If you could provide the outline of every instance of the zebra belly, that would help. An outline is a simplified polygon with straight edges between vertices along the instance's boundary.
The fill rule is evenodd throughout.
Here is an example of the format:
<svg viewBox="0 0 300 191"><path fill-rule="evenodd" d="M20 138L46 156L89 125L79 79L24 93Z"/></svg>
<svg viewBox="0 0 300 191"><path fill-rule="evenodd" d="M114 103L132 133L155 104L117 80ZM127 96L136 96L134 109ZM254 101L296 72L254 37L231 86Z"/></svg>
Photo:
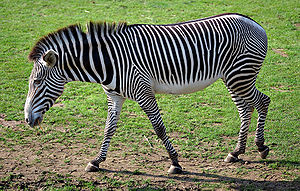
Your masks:
<svg viewBox="0 0 300 191"><path fill-rule="evenodd" d="M168 84L164 83L154 82L154 89L155 93L162 94L186 94L191 93L202 90L203 89L207 87L213 83L218 79L221 77L219 76L216 77L204 80L194 82L186 84Z"/></svg>

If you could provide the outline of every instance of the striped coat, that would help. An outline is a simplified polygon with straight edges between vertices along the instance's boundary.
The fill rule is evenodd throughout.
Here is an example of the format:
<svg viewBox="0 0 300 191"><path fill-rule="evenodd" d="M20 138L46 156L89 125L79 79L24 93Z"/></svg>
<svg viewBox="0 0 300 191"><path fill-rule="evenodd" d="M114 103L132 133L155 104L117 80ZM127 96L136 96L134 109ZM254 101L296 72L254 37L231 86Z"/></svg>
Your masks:
<svg viewBox="0 0 300 191"><path fill-rule="evenodd" d="M252 111L256 108L259 114L256 137L255 141L263 159L268 154L269 148L264 145L264 138L263 129L270 99L255 88L255 81L267 53L267 38L266 33L262 27L250 18L239 14L225 14L202 19L167 25L150 25L144 24L128 25L124 23L115 24L90 22L87 26L87 32L83 32L81 25L73 25L59 30L44 37L38 41L29 55L29 59L36 63L30 78L29 92L25 106L25 119L32 126L39 124L42 120L42 116L53 104L55 100L62 94L64 84L73 81L80 81L100 83L108 96L108 118L106 124L104 140L98 156L88 164L87 171L98 170L99 163L105 160L110 140L116 129L123 102L127 98L137 101L149 118L158 136L163 142L172 160L171 173L181 172L177 154L165 133L165 127L162 121L155 98L155 93L182 94L195 92L205 88L220 78L224 81L238 109L241 120L241 128L236 149L228 155L225 161L230 162L236 161L239 155L245 152L247 134L249 127Z"/></svg>

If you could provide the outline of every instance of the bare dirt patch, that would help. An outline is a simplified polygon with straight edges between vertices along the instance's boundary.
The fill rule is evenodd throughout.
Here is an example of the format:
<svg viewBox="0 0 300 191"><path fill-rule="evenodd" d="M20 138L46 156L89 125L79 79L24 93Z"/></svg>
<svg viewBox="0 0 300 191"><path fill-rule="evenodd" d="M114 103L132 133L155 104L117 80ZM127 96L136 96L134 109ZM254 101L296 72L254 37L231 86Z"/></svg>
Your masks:
<svg viewBox="0 0 300 191"><path fill-rule="evenodd" d="M11 120L13 121L6 121L5 119L6 115L4 114L0 114L0 125L7 127L17 127L17 125L24 124L26 123L23 121L17 121Z"/></svg>
<svg viewBox="0 0 300 191"><path fill-rule="evenodd" d="M282 56L283 57L288 57L288 54L283 50L285 49L278 49L272 48L273 51L278 54Z"/></svg>
<svg viewBox="0 0 300 191"><path fill-rule="evenodd" d="M64 104L59 102L55 103L52 107L64 107Z"/></svg>
<svg viewBox="0 0 300 191"><path fill-rule="evenodd" d="M271 87L271 89L281 92L292 92L293 90L288 89L291 87L287 87L287 88L284 86L281 85L277 87Z"/></svg>
<svg viewBox="0 0 300 191"><path fill-rule="evenodd" d="M295 26L297 31L298 30L299 32L300 28L300 23L296 23Z"/></svg>
<svg viewBox="0 0 300 191"><path fill-rule="evenodd" d="M182 190L208 189L217 190L224 190L228 189L235 190L246 189L281 190L298 189L300 186L300 182L292 178L299 175L299 171L295 170L288 171L288 167L280 164L283 162L274 158L270 161L260 161L256 150L250 150L244 156L240 156L244 159L236 163L230 164L223 162L223 158L215 159L210 159L209 156L201 156L206 149L209 153L209 146L204 149L195 149L198 157L189 157L185 158L180 155L180 163L183 167L184 173L180 175L168 175L167 171L170 165L170 162L164 149L157 146L161 143L153 143L153 151L150 153L140 151L142 150L131 151L128 146L119 145L116 147L112 146L108 154L107 160L101 164L101 171L94 173L86 173L84 169L86 165L96 154L100 145L96 145L96 140L91 139L83 143L79 142L75 142L71 144L64 144L51 141L44 143L37 141L39 140L28 142L22 145L12 143L3 145L0 149L0 188L7 189L23 189L27 188L32 189L69 186L80 189L86 189L86 185L107 189L126 190L130 188L151 189ZM88 147L88 145L95 145L96 148Z"/></svg>

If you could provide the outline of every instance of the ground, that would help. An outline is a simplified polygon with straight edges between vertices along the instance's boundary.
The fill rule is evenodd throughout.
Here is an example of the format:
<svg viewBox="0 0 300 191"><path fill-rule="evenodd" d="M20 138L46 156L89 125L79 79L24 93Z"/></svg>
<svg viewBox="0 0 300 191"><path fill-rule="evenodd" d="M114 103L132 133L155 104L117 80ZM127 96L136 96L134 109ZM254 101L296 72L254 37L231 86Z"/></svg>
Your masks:
<svg viewBox="0 0 300 191"><path fill-rule="evenodd" d="M227 163L223 162L223 158L210 158L208 154L211 146L212 149L216 143L210 143L199 146L205 149L193 152L194 156L184 157L180 156L180 163L183 168L183 174L177 175L168 175L167 171L170 165L170 162L164 149L157 146L160 142L150 143L148 138L144 137L141 141L147 143L149 148L154 149L150 154L137 150L129 155L125 153L128 148L121 145L109 152L107 160L100 165L101 172L88 173L84 171L85 165L93 158L90 153L94 153L100 145L96 145L97 141L91 139L84 143L80 142L69 144L63 144L50 141L45 143L37 141L29 142L20 146L5 146L1 147L0 152L1 170L0 175L0 189L47 189L51 188L90 189L92 190L97 188L106 189L120 189L159 190L192 190L197 189L220 190L298 190L300 187L299 179L291 181L291 178L300 175L298 169L289 169L285 162L278 162L275 156L266 160L261 160L257 151L254 149L241 156L241 160L235 163ZM18 125L25 123L21 121L5 121L4 115L1 115L0 124L10 128L14 131L23 131ZM226 141L237 138L236 137L226 138ZM94 147L88 147L88 145L94 145Z"/></svg>

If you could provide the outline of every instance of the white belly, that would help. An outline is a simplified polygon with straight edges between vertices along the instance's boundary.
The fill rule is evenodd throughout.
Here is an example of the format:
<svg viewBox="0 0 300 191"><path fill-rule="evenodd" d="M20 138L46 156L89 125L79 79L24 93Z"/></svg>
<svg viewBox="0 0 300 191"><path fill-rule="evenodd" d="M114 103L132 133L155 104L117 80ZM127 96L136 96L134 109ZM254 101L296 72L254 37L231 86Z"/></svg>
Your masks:
<svg viewBox="0 0 300 191"><path fill-rule="evenodd" d="M191 93L202 90L203 89L215 82L216 80L220 78L220 76L215 77L210 79L199 81L198 81L192 83L180 85L176 84L167 84L156 82L154 82L154 89L155 93L170 94L186 94Z"/></svg>

